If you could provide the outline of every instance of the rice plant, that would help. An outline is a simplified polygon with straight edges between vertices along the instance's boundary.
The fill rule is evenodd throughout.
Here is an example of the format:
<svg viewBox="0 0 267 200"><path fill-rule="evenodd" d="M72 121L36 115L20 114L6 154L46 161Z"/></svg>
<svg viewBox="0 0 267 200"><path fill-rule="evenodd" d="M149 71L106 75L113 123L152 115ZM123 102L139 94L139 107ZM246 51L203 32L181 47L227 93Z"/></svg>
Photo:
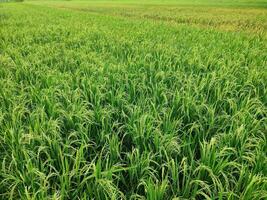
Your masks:
<svg viewBox="0 0 267 200"><path fill-rule="evenodd" d="M128 0L123 1L27 1L20 3L0 3L0 195L0 199L144 199L152 200L171 199L237 199L252 200L267 199L267 51L266 0L249 2L245 0L232 1L160 1L152 0L145 2Z"/></svg>

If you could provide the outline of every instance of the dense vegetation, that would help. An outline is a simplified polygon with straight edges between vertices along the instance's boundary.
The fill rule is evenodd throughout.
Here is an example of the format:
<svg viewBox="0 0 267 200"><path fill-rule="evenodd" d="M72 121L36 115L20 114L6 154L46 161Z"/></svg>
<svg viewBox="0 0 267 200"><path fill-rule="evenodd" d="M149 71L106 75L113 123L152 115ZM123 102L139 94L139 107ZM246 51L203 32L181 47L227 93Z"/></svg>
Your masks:
<svg viewBox="0 0 267 200"><path fill-rule="evenodd" d="M196 6L193 1L147 2L87 2L37 1L18 3L0 3L0 199L147 199L151 200L172 199L267 199L267 19L266 2L226 1L203 1Z"/></svg>

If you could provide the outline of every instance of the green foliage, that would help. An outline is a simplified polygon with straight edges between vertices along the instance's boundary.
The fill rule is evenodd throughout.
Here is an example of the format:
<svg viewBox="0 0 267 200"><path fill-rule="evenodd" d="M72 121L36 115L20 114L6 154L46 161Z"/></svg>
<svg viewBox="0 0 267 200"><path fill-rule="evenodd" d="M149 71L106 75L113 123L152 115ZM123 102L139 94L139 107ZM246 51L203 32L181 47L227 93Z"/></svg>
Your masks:
<svg viewBox="0 0 267 200"><path fill-rule="evenodd" d="M0 0L0 3L9 2L24 2L24 0Z"/></svg>
<svg viewBox="0 0 267 200"><path fill-rule="evenodd" d="M266 23L262 19L267 11L259 9L221 8L226 17L209 18L213 23L207 25L204 14L195 16L191 11L192 7L180 7L187 22L179 23L178 6L166 6L145 5L145 10L143 6L118 4L103 5L95 3L95 10L88 11L89 3L82 8L81 3L64 3L68 9L62 9L62 2L28 2L21 4L1 4L0 10L0 199L147 199L151 200L172 199L267 199L267 60ZM176 21L163 19L172 12ZM238 21L230 19L236 9ZM219 8L201 8L212 13ZM243 12L249 13L243 22L241 16ZM160 19L146 16L155 15L155 9ZM250 18L250 26L244 26ZM224 30L228 25L235 28ZM142 16L137 13L148 13ZM131 8L133 15L129 15Z"/></svg>

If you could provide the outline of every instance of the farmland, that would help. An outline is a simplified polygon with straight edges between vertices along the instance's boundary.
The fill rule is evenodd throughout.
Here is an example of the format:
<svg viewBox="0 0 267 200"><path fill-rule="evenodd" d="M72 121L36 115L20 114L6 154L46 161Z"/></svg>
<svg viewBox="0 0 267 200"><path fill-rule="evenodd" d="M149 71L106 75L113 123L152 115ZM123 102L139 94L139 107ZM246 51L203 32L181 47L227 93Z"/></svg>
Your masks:
<svg viewBox="0 0 267 200"><path fill-rule="evenodd" d="M32 1L0 3L0 199L102 199L146 199L150 200L175 199L252 200L267 199L267 1L231 0L194 0L102 1L37 1Z"/></svg>

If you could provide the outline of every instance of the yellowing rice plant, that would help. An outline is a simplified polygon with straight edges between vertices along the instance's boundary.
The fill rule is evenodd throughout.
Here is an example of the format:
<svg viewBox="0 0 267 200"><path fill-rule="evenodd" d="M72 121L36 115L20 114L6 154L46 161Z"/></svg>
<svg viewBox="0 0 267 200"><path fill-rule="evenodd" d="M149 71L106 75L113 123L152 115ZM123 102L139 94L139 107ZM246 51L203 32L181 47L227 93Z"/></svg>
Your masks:
<svg viewBox="0 0 267 200"><path fill-rule="evenodd" d="M0 199L50 200L101 199L137 199L160 200L171 199L254 200L267 199L267 0L261 0L213 0L170 0L72 1L37 1L0 2Z"/></svg>

